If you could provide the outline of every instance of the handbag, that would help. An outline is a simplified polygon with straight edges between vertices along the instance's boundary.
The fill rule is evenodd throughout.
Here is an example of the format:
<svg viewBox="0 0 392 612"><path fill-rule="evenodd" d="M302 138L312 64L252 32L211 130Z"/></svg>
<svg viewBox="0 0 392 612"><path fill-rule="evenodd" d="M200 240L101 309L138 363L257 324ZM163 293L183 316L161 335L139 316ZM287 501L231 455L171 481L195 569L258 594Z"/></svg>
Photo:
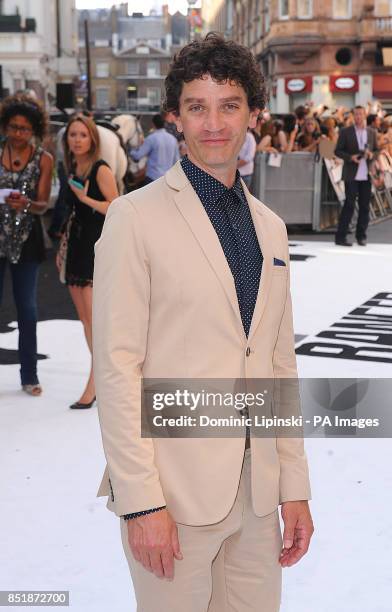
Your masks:
<svg viewBox="0 0 392 612"><path fill-rule="evenodd" d="M68 245L71 225L75 214L73 210L65 226L65 231L63 232L59 247L58 253L60 260L59 279L62 284L66 284L66 263L67 261Z"/></svg>

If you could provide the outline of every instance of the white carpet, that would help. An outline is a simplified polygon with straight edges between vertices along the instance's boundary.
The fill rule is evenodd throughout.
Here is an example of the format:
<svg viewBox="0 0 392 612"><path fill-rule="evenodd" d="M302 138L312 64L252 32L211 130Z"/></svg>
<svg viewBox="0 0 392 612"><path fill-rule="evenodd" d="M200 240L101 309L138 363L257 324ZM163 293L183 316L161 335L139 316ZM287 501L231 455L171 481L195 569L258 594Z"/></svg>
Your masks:
<svg viewBox="0 0 392 612"><path fill-rule="evenodd" d="M39 323L39 351L51 357L39 363L40 378L44 386L43 398L30 398L19 391L18 366L2 366L0 370L0 403L1 519L0 542L1 558L0 589L70 590L70 608L76 612L134 612L135 608L128 570L121 547L118 521L95 496L104 465L96 408L83 412L69 411L68 406L81 392L88 369L88 356L80 323L73 321L44 321ZM298 565L284 570L283 612L390 612L392 532L391 512L392 488L390 440L316 440L306 440L311 473L313 494L312 509L316 530L309 553ZM343 249L326 243L298 242L290 252L316 256L305 261L292 261L292 290L294 305L295 331L302 338L299 345L313 341L316 335L380 292L392 292L392 248L388 245L370 245L366 248ZM306 377L392 377L391 363L299 355L298 360L300 375ZM16 349L17 331L0 335L0 347Z"/></svg>

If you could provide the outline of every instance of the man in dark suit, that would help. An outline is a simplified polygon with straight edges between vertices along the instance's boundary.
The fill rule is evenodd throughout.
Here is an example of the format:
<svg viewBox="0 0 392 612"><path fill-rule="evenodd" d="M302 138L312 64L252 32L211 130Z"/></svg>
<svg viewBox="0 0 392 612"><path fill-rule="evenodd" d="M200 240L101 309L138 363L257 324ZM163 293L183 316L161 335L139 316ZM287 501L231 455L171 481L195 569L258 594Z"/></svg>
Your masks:
<svg viewBox="0 0 392 612"><path fill-rule="evenodd" d="M371 194L371 183L369 173L369 164L372 159L377 148L377 138L376 131L370 127L366 127L366 118L365 109L361 106L355 106L354 111L354 125L341 130L335 152L336 156L344 160L343 172L342 177L345 183L346 199L340 217L335 239L335 244L343 246L353 246L347 239L347 234L354 210L355 202L357 196L359 209L356 231L356 238L359 246L366 246L366 232L369 220L369 206Z"/></svg>

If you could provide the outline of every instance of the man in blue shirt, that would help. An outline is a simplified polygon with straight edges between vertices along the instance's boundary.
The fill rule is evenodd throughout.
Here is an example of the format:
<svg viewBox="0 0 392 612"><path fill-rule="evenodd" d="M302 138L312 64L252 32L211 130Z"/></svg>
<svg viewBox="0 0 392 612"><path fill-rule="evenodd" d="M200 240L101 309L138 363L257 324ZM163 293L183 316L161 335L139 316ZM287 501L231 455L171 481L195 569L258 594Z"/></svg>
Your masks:
<svg viewBox="0 0 392 612"><path fill-rule="evenodd" d="M153 116L152 120L155 130L150 134L146 138L141 146L130 151L130 155L134 161L139 161L142 157L147 156L147 165L145 178L141 186L150 183L164 175L180 158L178 144L176 138L167 132L165 128L165 123L161 115L159 114Z"/></svg>

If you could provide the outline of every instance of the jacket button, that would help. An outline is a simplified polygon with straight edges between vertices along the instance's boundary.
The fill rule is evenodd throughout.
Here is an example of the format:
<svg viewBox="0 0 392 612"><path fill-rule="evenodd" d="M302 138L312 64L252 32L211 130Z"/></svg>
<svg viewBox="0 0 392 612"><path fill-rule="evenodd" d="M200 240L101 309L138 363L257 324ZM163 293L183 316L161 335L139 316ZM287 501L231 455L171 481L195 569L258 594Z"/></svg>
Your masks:
<svg viewBox="0 0 392 612"><path fill-rule="evenodd" d="M246 351L246 355L247 357L249 356L251 352L250 347L247 347Z"/></svg>

